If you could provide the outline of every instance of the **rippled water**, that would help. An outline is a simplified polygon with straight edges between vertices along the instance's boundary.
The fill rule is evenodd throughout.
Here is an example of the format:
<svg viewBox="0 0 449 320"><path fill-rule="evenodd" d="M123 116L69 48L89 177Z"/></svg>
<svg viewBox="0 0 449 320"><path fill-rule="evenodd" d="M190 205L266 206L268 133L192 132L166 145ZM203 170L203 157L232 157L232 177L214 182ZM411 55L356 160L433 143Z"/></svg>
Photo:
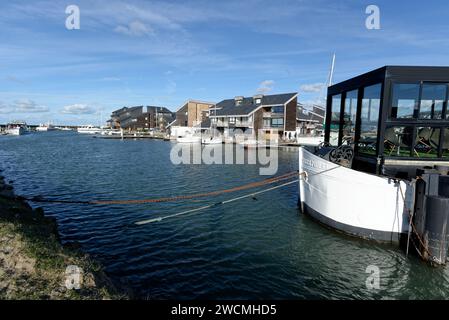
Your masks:
<svg viewBox="0 0 449 320"><path fill-rule="evenodd" d="M245 191L212 199L157 204L100 206L48 204L44 206L46 213L57 218L63 241L77 241L88 252L101 261L113 279L127 283L140 298L161 299L224 298L228 299L251 298L261 299L332 298L394 299L399 298L449 298L449 272L444 268L431 269L414 257L407 258L399 248L350 238L325 228L299 213L297 205L298 186L293 185L250 198L201 211L196 214L139 226L135 222L196 208L249 192ZM18 194L29 196L44 195L51 198L77 200L108 199L140 199L212 191L260 180L258 166L251 165L172 165L169 156L173 143L155 140L107 140L78 135L70 132L49 132L18 137L0 137L0 166L8 179L12 180ZM297 170L297 148L279 150L279 174ZM368 290L365 283L368 275L365 271L369 265L379 266L381 273L380 290Z"/></svg>

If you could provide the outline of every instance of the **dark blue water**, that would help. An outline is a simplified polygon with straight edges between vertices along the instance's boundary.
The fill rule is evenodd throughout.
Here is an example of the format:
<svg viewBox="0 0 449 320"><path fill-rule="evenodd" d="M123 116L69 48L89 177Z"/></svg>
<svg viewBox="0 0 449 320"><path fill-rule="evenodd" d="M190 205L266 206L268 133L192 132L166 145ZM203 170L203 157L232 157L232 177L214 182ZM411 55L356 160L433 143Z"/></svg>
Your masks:
<svg viewBox="0 0 449 320"><path fill-rule="evenodd" d="M395 299L400 298L449 298L449 272L444 268L431 269L414 257L407 258L398 248L350 238L325 228L299 213L297 206L298 186L294 184L259 196L204 210L194 214L145 225L137 226L135 222L196 208L253 191L243 191L211 199L158 204L101 206L48 204L44 206L46 213L57 218L63 241L78 241L84 249L102 262L111 277L130 286L139 297L147 299L238 298L272 299L329 298ZM138 199L207 192L261 180L258 165L172 165L169 156L173 143L155 140L107 140L78 135L70 132L50 132L17 137L0 136L0 168L4 169L4 175L13 182L17 193L25 196L44 195L51 198L69 200ZM279 150L279 174L297 170L297 148ZM368 289L366 285L366 269L370 264L380 268L380 289Z"/></svg>

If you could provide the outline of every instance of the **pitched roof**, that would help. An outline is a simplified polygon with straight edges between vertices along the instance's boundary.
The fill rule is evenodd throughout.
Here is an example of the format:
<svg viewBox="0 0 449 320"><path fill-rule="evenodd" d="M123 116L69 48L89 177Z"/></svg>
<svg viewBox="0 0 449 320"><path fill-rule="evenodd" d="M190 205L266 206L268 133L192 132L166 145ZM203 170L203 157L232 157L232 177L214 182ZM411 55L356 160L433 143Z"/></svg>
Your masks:
<svg viewBox="0 0 449 320"><path fill-rule="evenodd" d="M302 105L298 105L297 110L297 120L300 121L313 122L322 123L324 122L325 112L321 107L316 106L312 106L312 109L308 109L306 108Z"/></svg>
<svg viewBox="0 0 449 320"><path fill-rule="evenodd" d="M249 114L261 106L265 105L283 105L298 94L296 93L285 93L287 94L282 94L262 96L261 104L254 104L254 100L253 97L245 97L240 105L236 106L235 99L230 99L224 100L216 104L217 110L210 115L212 116L241 115L247 115Z"/></svg>
<svg viewBox="0 0 449 320"><path fill-rule="evenodd" d="M147 106L146 109L147 107L147 112L155 112L157 111L159 113L171 113L173 112L169 110L169 109L165 107L155 106Z"/></svg>

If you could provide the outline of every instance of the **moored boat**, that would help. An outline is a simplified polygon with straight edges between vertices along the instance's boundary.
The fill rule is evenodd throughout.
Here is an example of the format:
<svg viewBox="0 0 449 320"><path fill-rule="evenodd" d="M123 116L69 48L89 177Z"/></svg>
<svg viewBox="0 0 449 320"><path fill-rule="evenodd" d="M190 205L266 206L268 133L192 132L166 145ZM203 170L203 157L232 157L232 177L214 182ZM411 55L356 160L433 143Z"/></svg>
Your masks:
<svg viewBox="0 0 449 320"><path fill-rule="evenodd" d="M387 66L332 86L328 88L325 136L325 142L317 147L300 147L299 152L299 203L302 211L327 226L350 235L381 241L401 243L405 240L407 250L412 246L423 259L438 264L444 264L448 255L449 243L449 114L448 104L449 88L449 67L393 67Z"/></svg>
<svg viewBox="0 0 449 320"><path fill-rule="evenodd" d="M57 130L52 124L48 123L46 124L40 124L37 128L36 126L36 131L40 132L44 132Z"/></svg>
<svg viewBox="0 0 449 320"><path fill-rule="evenodd" d="M202 144L210 145L211 144L221 144L223 143L223 139L222 138L217 136L218 137L209 136L204 137L203 135L202 140Z"/></svg>
<svg viewBox="0 0 449 320"><path fill-rule="evenodd" d="M178 143L201 143L201 138L200 136L196 136L191 134L181 137L178 137L177 140Z"/></svg>
<svg viewBox="0 0 449 320"><path fill-rule="evenodd" d="M86 125L88 126L82 126L77 128L77 132L83 134L101 134L102 130L101 128L90 125Z"/></svg>
<svg viewBox="0 0 449 320"><path fill-rule="evenodd" d="M21 121L17 121L7 124L5 132L9 135L14 135L19 136L24 134L28 132L28 128L26 123Z"/></svg>

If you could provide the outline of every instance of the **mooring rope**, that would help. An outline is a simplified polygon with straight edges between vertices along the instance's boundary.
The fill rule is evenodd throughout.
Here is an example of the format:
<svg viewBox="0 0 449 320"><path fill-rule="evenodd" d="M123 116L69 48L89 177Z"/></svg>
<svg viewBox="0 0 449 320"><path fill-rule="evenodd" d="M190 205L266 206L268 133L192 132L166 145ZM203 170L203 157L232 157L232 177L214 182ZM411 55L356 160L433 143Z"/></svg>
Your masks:
<svg viewBox="0 0 449 320"><path fill-rule="evenodd" d="M223 194L231 193L244 190L256 188L290 179L298 176L298 171L294 171L276 177L270 178L260 181L250 183L232 188L219 190L205 193L158 198L130 200L92 200L88 201L78 200L69 200L47 199L40 196L30 197L19 196L18 198L24 200L37 203L49 203L72 204L99 205L117 205L140 204L153 203L170 202L200 198L217 196Z"/></svg>
<svg viewBox="0 0 449 320"><path fill-rule="evenodd" d="M297 179L283 184L259 191L248 194L231 199L215 203L197 208L177 213L165 216L139 221L134 224L139 225L143 225L151 223L158 222L162 221L166 219L173 218L197 212L210 208L225 204L244 199L250 197L277 189L287 186L291 184L296 183L300 180Z"/></svg>
<svg viewBox="0 0 449 320"><path fill-rule="evenodd" d="M435 256L431 253L425 244L417 229L417 228L413 222L413 216L412 214L413 210L408 208L406 204L405 195L399 180L397 180L399 183L399 188L401 196L403 200L406 211L408 211L409 220L409 224L412 228L413 233L416 237L418 239L419 243L429 257L431 261L435 261L437 260ZM427 260L420 251L417 246L413 238L412 236L412 238L408 238L408 242L410 239L412 243L416 250L418 254L423 260Z"/></svg>

